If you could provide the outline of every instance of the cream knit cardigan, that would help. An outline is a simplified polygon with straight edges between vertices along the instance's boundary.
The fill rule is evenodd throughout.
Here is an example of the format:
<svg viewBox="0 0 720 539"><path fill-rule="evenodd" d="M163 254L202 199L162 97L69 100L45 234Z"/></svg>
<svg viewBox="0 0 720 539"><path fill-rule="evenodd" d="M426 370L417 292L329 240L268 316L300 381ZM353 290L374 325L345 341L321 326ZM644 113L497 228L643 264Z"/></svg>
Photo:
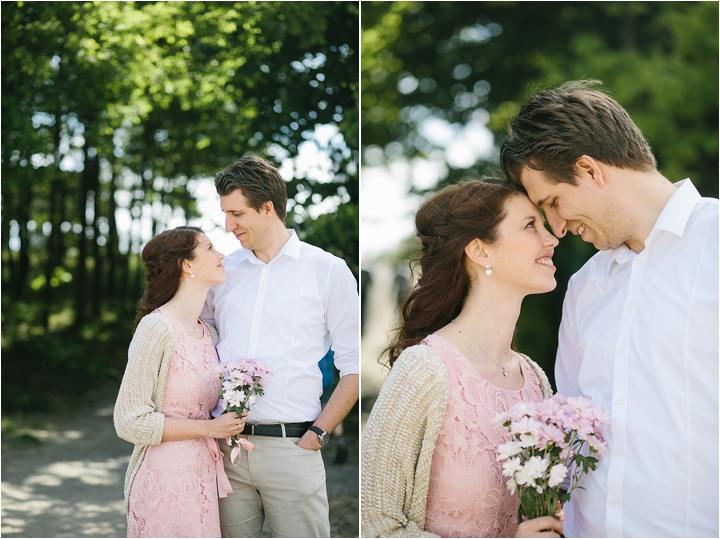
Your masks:
<svg viewBox="0 0 720 539"><path fill-rule="evenodd" d="M424 530L432 458L447 404L449 389L448 375L442 359L433 349L425 345L416 345L403 351L394 364L375 403L362 436L361 467L361 537L439 537ZM546 398L552 396L552 390L546 375L536 363L522 355L536 371L542 384L543 394Z"/></svg>
<svg viewBox="0 0 720 539"><path fill-rule="evenodd" d="M117 435L121 438L135 444L125 478L124 491L126 513L129 505L129 493L132 482L142 462L148 446L159 444L162 440L165 417L163 413L166 381L175 341L175 335L172 324L166 317L156 311L143 317L137 327L129 347L127 364L115 406L113 419ZM218 334L209 324L204 324L206 329L210 331L216 344Z"/></svg>

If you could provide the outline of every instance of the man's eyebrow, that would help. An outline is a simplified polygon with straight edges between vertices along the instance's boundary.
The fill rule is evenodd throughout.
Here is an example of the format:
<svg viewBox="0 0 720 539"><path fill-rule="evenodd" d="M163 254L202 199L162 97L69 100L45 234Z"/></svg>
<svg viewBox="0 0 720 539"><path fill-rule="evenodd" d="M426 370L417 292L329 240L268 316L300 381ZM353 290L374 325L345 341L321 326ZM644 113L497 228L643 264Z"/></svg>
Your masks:
<svg viewBox="0 0 720 539"><path fill-rule="evenodd" d="M550 197L548 196L547 196L536 202L535 203L536 206L540 207L544 205Z"/></svg>

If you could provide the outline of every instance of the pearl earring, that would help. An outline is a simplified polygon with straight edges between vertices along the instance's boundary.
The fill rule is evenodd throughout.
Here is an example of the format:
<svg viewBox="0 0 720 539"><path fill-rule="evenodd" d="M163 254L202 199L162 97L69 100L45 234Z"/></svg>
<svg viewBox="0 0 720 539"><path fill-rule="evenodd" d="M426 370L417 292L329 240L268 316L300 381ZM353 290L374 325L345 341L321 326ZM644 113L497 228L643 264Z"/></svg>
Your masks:
<svg viewBox="0 0 720 539"><path fill-rule="evenodd" d="M191 278L194 278L195 277L194 273L191 273Z"/></svg>
<svg viewBox="0 0 720 539"><path fill-rule="evenodd" d="M491 267L490 269L490 265L486 265L486 272L485 270L486 275L490 276L493 273Z"/></svg>

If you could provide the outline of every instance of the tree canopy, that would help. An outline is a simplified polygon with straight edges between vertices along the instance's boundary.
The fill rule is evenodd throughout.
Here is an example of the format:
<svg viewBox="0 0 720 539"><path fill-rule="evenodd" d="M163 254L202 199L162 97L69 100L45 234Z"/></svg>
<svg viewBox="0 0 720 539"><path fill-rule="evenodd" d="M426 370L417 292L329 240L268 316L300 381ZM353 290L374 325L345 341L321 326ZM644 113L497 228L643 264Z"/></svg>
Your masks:
<svg viewBox="0 0 720 539"><path fill-rule="evenodd" d="M438 147L421 127L428 117L440 118L456 129L475 121L485 125L494 133L496 148L503 142L507 122L515 116L521 106L538 88L553 87L572 79L599 79L616 100L624 106L649 140L663 173L674 182L689 176L706 196L718 196L718 4L714 2L369 2L363 3L361 59L363 163L378 152L367 153L369 147L384 149L384 160L396 155L441 158ZM497 151L459 169L448 162L448 180L493 170L497 165Z"/></svg>
<svg viewBox="0 0 720 539"><path fill-rule="evenodd" d="M100 326L131 317L142 292L143 272L137 255L149 232L154 234L167 227L172 216L197 217L197 207L188 186L192 179L211 176L249 152L265 156L279 164L297 156L303 143L316 143L328 156L329 170L322 176L314 169L295 168L287 183L289 199L288 225L297 229L300 237L345 259L358 275L358 60L359 8L357 2L276 2L2 2L2 195L3 373L14 355L5 353L14 343L71 329L74 335L97 336ZM319 127L335 130L323 143L314 135Z"/></svg>

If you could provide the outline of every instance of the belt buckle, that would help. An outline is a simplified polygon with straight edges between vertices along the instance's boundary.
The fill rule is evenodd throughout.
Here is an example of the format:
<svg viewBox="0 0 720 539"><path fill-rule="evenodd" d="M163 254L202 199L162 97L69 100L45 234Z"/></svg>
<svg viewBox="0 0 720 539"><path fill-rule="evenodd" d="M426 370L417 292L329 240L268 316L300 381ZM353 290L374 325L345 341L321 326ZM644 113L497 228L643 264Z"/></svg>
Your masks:
<svg viewBox="0 0 720 539"><path fill-rule="evenodd" d="M255 433L255 423L252 423L251 426L251 433L249 434L254 435Z"/></svg>

